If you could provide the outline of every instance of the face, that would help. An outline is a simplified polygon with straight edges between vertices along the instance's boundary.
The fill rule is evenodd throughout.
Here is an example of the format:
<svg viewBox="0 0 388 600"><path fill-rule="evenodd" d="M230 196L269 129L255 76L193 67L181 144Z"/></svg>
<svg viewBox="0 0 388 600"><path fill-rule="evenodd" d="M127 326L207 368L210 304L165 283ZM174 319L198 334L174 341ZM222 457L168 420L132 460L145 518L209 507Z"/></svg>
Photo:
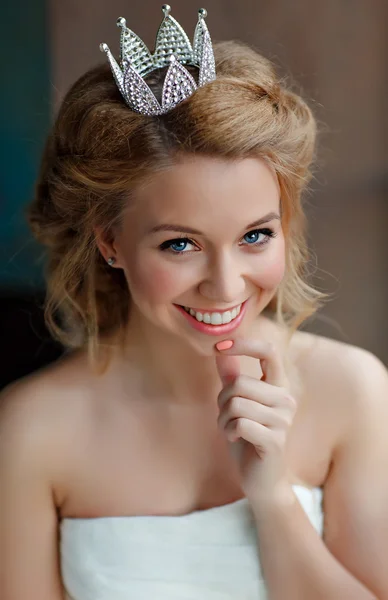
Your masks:
<svg viewBox="0 0 388 600"><path fill-rule="evenodd" d="M280 217L280 193L276 175L263 161L256 159L233 161L194 156L185 158L168 170L157 174L147 186L138 190L130 208L125 212L120 229L115 238L114 247L118 266L124 269L132 299L132 314L156 328L179 338L182 343L189 344L202 355L214 354L214 345L219 341L249 334L254 321L271 300L283 278L285 269L285 246Z"/></svg>

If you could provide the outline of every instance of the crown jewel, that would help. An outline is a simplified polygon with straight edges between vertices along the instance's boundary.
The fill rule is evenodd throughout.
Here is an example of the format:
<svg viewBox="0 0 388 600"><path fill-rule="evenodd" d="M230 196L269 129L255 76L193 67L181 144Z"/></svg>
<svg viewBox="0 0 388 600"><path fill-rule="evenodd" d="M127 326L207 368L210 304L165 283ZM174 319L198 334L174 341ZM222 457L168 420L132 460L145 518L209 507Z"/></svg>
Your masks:
<svg viewBox="0 0 388 600"><path fill-rule="evenodd" d="M160 115L166 113L191 96L196 89L212 81L216 78L214 55L210 35L205 20L207 13L205 9L200 9L192 46L188 37L182 27L170 14L171 8L167 5L163 5L162 9L164 17L157 33L154 54L151 54L144 42L132 31L127 27L125 18L118 18L117 25L121 28L120 45L120 67L116 61L107 45L102 43L99 48L107 54L115 81L128 106L136 112L146 115ZM164 81L161 104L143 78L153 71L167 66L169 67ZM184 65L191 65L199 68L198 85Z"/></svg>

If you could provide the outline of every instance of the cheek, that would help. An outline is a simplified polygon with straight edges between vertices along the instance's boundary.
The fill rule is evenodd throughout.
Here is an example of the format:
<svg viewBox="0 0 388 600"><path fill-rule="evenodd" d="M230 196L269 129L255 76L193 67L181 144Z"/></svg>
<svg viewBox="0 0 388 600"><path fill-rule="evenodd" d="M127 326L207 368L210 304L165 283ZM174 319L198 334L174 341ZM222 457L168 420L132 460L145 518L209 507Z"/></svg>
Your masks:
<svg viewBox="0 0 388 600"><path fill-rule="evenodd" d="M157 259L159 257L143 257L127 267L127 275L130 291L134 300L142 298L142 300L153 304L163 302L164 299L170 299L179 294L184 286L184 278L180 276L180 270L172 264Z"/></svg>
<svg viewBox="0 0 388 600"><path fill-rule="evenodd" d="M264 289L273 290L280 284L284 277L286 268L285 255L284 242L282 242L277 244L273 251L267 254L264 261L260 263L260 267L255 278L255 281L258 286Z"/></svg>
<svg viewBox="0 0 388 600"><path fill-rule="evenodd" d="M145 283L147 296L152 300L156 301L164 298L168 298L174 295L174 291L179 285L179 281L177 281L177 277L170 270L159 266L153 269L151 277L147 278Z"/></svg>

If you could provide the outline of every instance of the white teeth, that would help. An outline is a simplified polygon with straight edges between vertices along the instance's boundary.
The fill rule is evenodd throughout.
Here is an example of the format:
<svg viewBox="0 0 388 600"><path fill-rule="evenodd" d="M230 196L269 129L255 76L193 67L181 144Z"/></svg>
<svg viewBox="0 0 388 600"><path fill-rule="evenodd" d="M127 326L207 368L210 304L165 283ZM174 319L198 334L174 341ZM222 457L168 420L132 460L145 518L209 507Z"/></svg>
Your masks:
<svg viewBox="0 0 388 600"><path fill-rule="evenodd" d="M222 323L222 317L220 313L212 313L211 316L211 324L214 325L221 325Z"/></svg>
<svg viewBox="0 0 388 600"><path fill-rule="evenodd" d="M218 312L210 313L202 313L193 309L188 307L184 307L185 310L198 321L206 324L219 325L226 324L230 322L236 318L240 314L241 308L241 304L238 307L226 312L222 313L216 313Z"/></svg>
<svg viewBox="0 0 388 600"><path fill-rule="evenodd" d="M232 312L230 311L226 311L222 316L222 323L225 324L229 323L232 319Z"/></svg>

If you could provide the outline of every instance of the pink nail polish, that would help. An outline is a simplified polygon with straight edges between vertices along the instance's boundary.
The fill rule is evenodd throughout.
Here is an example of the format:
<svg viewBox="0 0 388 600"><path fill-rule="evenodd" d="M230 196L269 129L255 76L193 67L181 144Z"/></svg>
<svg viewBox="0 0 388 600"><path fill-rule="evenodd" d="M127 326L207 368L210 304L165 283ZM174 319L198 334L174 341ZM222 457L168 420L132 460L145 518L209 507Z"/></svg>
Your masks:
<svg viewBox="0 0 388 600"><path fill-rule="evenodd" d="M224 341L219 342L216 344L216 348L220 351L230 349L233 345L234 342L230 340L226 340Z"/></svg>

